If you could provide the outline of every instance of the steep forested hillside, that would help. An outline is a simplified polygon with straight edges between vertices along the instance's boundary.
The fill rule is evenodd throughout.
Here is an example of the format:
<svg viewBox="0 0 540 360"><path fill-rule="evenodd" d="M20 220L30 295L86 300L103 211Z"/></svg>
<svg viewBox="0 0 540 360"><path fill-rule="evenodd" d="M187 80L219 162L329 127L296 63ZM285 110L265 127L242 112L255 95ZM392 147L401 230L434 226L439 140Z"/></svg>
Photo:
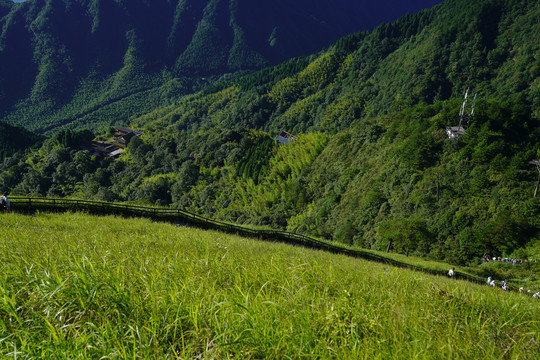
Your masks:
<svg viewBox="0 0 540 360"><path fill-rule="evenodd" d="M403 18L393 24L381 26L370 33L359 33L345 37L329 50L315 56L290 61L278 67L265 70L237 80L234 85L210 94L206 92L144 117L141 124L153 118L176 123L180 128L219 123L223 125L261 126L269 130L289 129L297 132L311 129L334 130L344 128L356 118L386 113L422 102L428 103L462 97L466 89L470 88L482 97L514 98L530 107L533 118L539 118L540 96L540 61L537 56L540 42L540 26L536 20L539 14L538 4L525 1L483 1L467 4L459 0L451 0L431 10Z"/></svg>
<svg viewBox="0 0 540 360"><path fill-rule="evenodd" d="M8 0L0 0L0 18L7 14L11 8L11 6L14 4L10 1Z"/></svg>
<svg viewBox="0 0 540 360"><path fill-rule="evenodd" d="M134 120L133 125L146 129L142 138L133 138L121 160L103 159L50 139L38 153L16 159L3 166L0 184L20 194L62 195L111 200L135 200L181 207L206 215L234 221L285 228L371 248L423 254L462 263L484 253L524 255L539 254L540 197L533 197L538 173L529 162L540 158L539 80L540 4L523 0L485 0L481 1L449 0L431 10L404 17L397 22L345 37L319 54L296 59L213 87ZM465 89L478 93L476 112L464 136L449 140L444 127L457 125ZM273 139L281 129L298 136L292 145L279 147Z"/></svg>
<svg viewBox="0 0 540 360"><path fill-rule="evenodd" d="M24 150L33 146L36 146L45 139L44 137L37 135L19 127L16 127L0 122L0 159L2 160L20 150Z"/></svg>
<svg viewBox="0 0 540 360"><path fill-rule="evenodd" d="M251 1L243 0L154 0L150 2L135 0L30 0L20 4L7 3L2 0L0 7L0 119L41 132L51 132L59 126L98 128L120 122L162 106L182 95L203 87L225 73L255 70L293 57L318 51L345 34L372 26L386 18L380 6L362 7L366 1L338 0ZM427 4L435 4L437 0L425 0L419 4L399 7L403 12L416 10Z"/></svg>

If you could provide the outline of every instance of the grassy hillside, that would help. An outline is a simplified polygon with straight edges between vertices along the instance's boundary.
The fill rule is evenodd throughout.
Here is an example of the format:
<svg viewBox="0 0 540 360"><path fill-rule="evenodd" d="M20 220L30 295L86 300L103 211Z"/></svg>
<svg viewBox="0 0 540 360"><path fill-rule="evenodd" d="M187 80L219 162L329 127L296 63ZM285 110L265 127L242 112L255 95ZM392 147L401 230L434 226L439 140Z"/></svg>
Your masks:
<svg viewBox="0 0 540 360"><path fill-rule="evenodd" d="M0 331L3 339L0 348L2 356L35 357L95 357L192 358L229 357L256 358L313 357L349 359L366 358L518 358L535 358L540 355L537 335L540 330L538 300L518 294L439 277L434 277L343 257L280 244L259 242L232 236L140 220L70 214L56 215L38 214L32 217L19 215L3 216L6 230L0 244L3 250L0 268Z"/></svg>

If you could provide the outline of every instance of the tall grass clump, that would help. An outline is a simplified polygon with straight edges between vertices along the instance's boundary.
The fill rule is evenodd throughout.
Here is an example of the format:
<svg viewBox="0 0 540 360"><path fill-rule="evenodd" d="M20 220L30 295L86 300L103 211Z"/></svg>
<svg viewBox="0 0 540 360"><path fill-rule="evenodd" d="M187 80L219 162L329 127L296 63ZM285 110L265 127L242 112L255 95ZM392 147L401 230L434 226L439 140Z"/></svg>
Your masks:
<svg viewBox="0 0 540 360"><path fill-rule="evenodd" d="M442 277L436 277L338 255L276 243L264 242L213 232L156 223L143 219L127 219L115 217L95 217L82 214L39 214L35 216L11 215L1 216L3 235L0 240L0 353L2 358L181 359L274 359L293 358L380 359L540 358L539 301L530 297Z"/></svg>

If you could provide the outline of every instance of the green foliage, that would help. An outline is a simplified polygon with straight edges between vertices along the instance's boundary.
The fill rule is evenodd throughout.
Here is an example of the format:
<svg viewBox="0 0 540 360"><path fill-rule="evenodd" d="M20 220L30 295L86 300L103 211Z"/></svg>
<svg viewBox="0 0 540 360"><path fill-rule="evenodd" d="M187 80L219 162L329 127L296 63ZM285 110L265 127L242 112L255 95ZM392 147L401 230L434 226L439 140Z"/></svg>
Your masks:
<svg viewBox="0 0 540 360"><path fill-rule="evenodd" d="M321 133L297 134L296 141L287 146L278 146L268 134L259 131L211 129L194 134L184 131L171 132L171 128L147 130L142 138L134 138L122 160L92 159L71 148L59 146L68 132L48 141L42 151L24 162L9 162L0 179L18 194L71 195L98 199L140 201L163 205L169 204L226 220L285 228L345 243L384 250L391 239L396 238L391 249L400 252L413 252L464 264L485 253L506 254L534 243L540 223L538 207L531 196L537 174L526 164L537 156L538 144L535 135L538 127L534 120L526 118L515 103L487 99L478 102L478 115L466 134L459 141L449 140L441 127L456 117L458 102L440 102L434 105L421 104L387 116L356 122L350 127L331 136ZM527 124L527 130L504 124L514 118ZM211 103L214 108L227 109L228 99L221 104ZM425 219L420 223L408 223L408 219ZM501 151L491 150L494 145Z"/></svg>
<svg viewBox="0 0 540 360"><path fill-rule="evenodd" d="M56 144L65 147L78 148L85 144L89 143L93 140L95 136L91 131L87 130L77 131L65 130L57 133L52 137L48 141L48 143L52 143L56 142Z"/></svg>
<svg viewBox="0 0 540 360"><path fill-rule="evenodd" d="M135 0L117 1L85 0L59 1L43 0L26 2L16 7L9 1L2 0L0 7L0 110L0 118L42 133L50 133L66 126L74 130L90 126L95 131L113 124L124 123L131 117L137 117L156 109L173 103L183 96L219 82L219 78L234 78L234 73L243 74L285 61L295 56L308 54L330 44L341 36L357 29L359 8L348 1L339 0L339 6L329 6L336 1L322 0L317 7L262 1L255 7L248 3L235 1L229 3L215 0L174 2L169 0L139 1ZM274 41L269 45L269 34L273 34ZM344 16L353 21L341 21ZM379 19L383 14L374 12Z"/></svg>
<svg viewBox="0 0 540 360"><path fill-rule="evenodd" d="M400 239L396 251L423 253L430 257L465 264L488 251L501 255L536 246L540 221L538 201L532 195L538 175L528 162L539 157L538 78L538 33L535 21L539 4L520 0L471 2L455 0L367 32L350 35L317 55L303 57L236 79L226 77L205 91L185 97L179 95L208 82L178 77L168 69L150 76L139 68L146 60L138 31L130 31L126 51L117 70L102 81L95 76L82 81L71 106L62 107L62 122L76 117L81 125L103 113L102 124L129 111L131 118L122 118L146 130L142 138L134 139L120 161L96 158L78 165L86 174L77 173L71 165L79 148L59 138L33 154L6 159L1 169L0 182L20 194L53 194L130 201L141 201L189 209L197 213L240 223L274 226L368 248L385 248L392 234ZM456 141L447 139L444 126L456 126L463 93L467 87L479 92L475 115L466 133ZM220 4L213 2L206 15L210 23L199 31L215 34L215 20L224 14ZM293 133L298 140L287 146L277 146L272 138L282 129ZM233 21L231 30L239 37L234 49L239 54L249 33ZM52 113L53 101L33 107L26 101L18 110ZM411 219L422 219L422 225L406 223ZM160 107L137 118L145 109ZM176 32L170 42L180 41ZM273 36L278 44L278 29Z"/></svg>
<svg viewBox="0 0 540 360"><path fill-rule="evenodd" d="M488 1L476 2L472 8L461 1L441 5L431 10L404 17L392 24L381 26L371 33L361 33L348 36L334 46L316 55L292 60L280 65L234 80L235 85L228 88L225 84L188 99L152 119L158 124L176 122L182 129L195 130L213 124L229 127L239 126L277 131L287 127L295 132L322 130L330 132L344 129L357 119L402 110L406 107L423 101L427 104L458 97L469 87L480 93L480 98L508 98L509 93L515 94L509 99L522 111L512 111L513 116L532 113L535 120L538 107L535 103L537 88L534 76L526 78L530 86L511 90L503 84L511 77L524 72L536 74L538 60L522 52L517 52L513 61L507 49L538 49L539 37L535 30L528 31L531 36L522 36L524 29L534 28L529 21L539 11L538 7L520 0L492 5ZM412 169L429 166L433 159L424 164L414 156L410 160ZM519 128L527 122L513 120L505 125L510 129L514 123ZM502 55L498 55L499 60L489 62L497 50ZM416 138L416 143L423 143L428 138ZM456 125L455 116L450 122L442 125ZM509 67L518 61L522 68ZM418 148L412 140L409 147ZM426 150L438 144L427 144ZM495 144L491 151L499 150ZM222 104L217 109L212 104ZM414 120L406 114L406 120Z"/></svg>
<svg viewBox="0 0 540 360"><path fill-rule="evenodd" d="M15 152L27 149L33 147L38 147L40 143L44 140L44 138L36 134L30 132L22 128L11 126L0 121L0 159L4 160L7 157L12 156Z"/></svg>
<svg viewBox="0 0 540 360"><path fill-rule="evenodd" d="M366 262L358 259L271 242L264 242L228 235L142 220L65 213L55 215L39 213L31 217L14 214L2 218L4 225L0 258L0 325L4 338L0 345L0 354L8 358L16 348L18 357L37 358L63 356L71 358L138 357L149 359L188 358L301 358L310 357L352 359L364 357L377 358L502 358L538 358L540 349L536 335L539 331L537 299L469 283Z"/></svg>
<svg viewBox="0 0 540 360"><path fill-rule="evenodd" d="M527 220L518 216L512 216L506 212L501 212L494 219L487 223L482 232L482 236L487 242L488 249L495 253L506 254L510 254L515 250L524 246L527 238L535 234L538 230L531 226Z"/></svg>
<svg viewBox="0 0 540 360"><path fill-rule="evenodd" d="M256 186L258 184L260 176L265 170L267 164L272 155L275 144L274 140L263 133L252 133L248 138L244 138L245 142L242 146L245 150L245 154L240 160L237 171L240 176L253 179Z"/></svg>
<svg viewBox="0 0 540 360"><path fill-rule="evenodd" d="M404 253L408 256L410 252L417 251L422 254L429 252L431 243L433 242L434 237L429 231L425 220L411 218L409 219L400 219L383 223L379 225L379 236L380 246L386 246L388 251L394 247L399 253Z"/></svg>

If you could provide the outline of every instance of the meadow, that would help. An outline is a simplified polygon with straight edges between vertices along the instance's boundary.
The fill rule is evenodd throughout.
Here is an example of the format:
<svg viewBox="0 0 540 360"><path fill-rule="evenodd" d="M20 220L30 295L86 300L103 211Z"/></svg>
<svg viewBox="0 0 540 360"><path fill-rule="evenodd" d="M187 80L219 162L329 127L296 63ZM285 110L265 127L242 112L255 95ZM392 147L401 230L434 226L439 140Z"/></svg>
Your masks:
<svg viewBox="0 0 540 360"><path fill-rule="evenodd" d="M521 294L369 262L358 259L278 243L266 242L210 231L153 222L147 219L127 219L113 216L99 217L78 213L53 214L37 213L33 216L15 214L1 215L0 262L0 358L95 359L358 359L477 359L540 359L540 301Z"/></svg>

